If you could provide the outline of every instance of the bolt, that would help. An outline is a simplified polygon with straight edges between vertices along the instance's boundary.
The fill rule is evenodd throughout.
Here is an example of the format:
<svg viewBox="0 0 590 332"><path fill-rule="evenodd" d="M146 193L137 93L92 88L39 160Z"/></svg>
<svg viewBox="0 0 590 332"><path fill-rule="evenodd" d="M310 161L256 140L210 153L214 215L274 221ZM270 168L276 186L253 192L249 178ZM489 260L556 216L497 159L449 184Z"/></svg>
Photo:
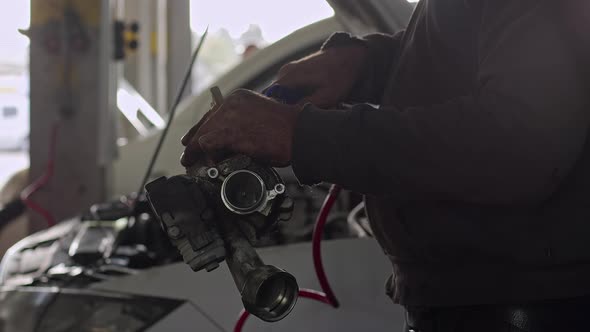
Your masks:
<svg viewBox="0 0 590 332"><path fill-rule="evenodd" d="M207 174L210 178L214 179L218 177L219 175L219 170L218 172L217 168L212 167L207 170Z"/></svg>
<svg viewBox="0 0 590 332"><path fill-rule="evenodd" d="M277 194L283 194L285 191L285 185L284 185L280 183L275 185L274 189Z"/></svg>
<svg viewBox="0 0 590 332"><path fill-rule="evenodd" d="M181 230L176 226L172 226L168 228L167 232L170 237L174 239L177 239L181 234Z"/></svg>

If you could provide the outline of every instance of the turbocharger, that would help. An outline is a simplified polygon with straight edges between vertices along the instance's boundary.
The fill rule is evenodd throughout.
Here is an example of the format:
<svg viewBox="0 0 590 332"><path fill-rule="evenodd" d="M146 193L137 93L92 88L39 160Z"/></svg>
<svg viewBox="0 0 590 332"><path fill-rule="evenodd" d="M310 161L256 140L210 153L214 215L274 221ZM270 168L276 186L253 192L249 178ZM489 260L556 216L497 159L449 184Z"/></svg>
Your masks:
<svg viewBox="0 0 590 332"><path fill-rule="evenodd" d="M296 304L299 289L295 278L284 270L271 265L265 265L256 252L253 246L272 234L280 222L290 220L293 208L293 200L287 196L284 182L273 168L259 165L246 156L236 156L213 166L194 166L186 170L188 175L179 175L168 178L161 177L146 185L147 197L165 232L181 254L184 261L195 271L204 270L211 271L218 267L222 261L226 261L242 299L244 307L247 311L265 321L271 322L280 320L288 315Z"/></svg>

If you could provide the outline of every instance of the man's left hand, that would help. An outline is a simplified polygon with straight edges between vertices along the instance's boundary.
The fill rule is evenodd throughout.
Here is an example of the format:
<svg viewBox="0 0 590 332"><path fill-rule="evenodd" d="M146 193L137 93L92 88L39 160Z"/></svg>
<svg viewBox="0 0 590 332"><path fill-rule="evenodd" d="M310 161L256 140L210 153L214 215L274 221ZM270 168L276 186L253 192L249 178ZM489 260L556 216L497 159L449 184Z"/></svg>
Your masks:
<svg viewBox="0 0 590 332"><path fill-rule="evenodd" d="M291 161L292 144L294 129L301 106L286 105L249 90L239 89L230 94L221 105L214 106L182 139L182 144L186 146L180 162L186 167L190 166L204 156L211 160L218 161L233 154L243 154L276 167L289 165Z"/></svg>

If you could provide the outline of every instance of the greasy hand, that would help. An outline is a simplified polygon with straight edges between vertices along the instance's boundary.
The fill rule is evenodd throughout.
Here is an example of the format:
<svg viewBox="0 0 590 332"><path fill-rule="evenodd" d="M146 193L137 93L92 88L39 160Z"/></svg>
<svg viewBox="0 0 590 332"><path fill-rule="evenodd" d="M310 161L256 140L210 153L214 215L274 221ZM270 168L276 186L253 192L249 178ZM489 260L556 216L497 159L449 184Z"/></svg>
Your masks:
<svg viewBox="0 0 590 332"><path fill-rule="evenodd" d="M182 144L186 146L180 162L186 167L190 166L201 158L205 157L210 160L218 161L232 154L242 154L247 155L259 161L268 163L273 166L287 166L291 161L291 147L294 128L299 111L299 107L282 104L257 93L243 89L239 89L230 94L220 106L213 107L182 139Z"/></svg>
<svg viewBox="0 0 590 332"><path fill-rule="evenodd" d="M342 102L350 93L354 85L359 78L363 69L367 56L367 49L359 45L353 45L345 47L331 48L314 54L294 62L288 63L280 69L277 81L273 83L297 90L309 92L309 94L304 101L309 102L321 107L332 107Z"/></svg>

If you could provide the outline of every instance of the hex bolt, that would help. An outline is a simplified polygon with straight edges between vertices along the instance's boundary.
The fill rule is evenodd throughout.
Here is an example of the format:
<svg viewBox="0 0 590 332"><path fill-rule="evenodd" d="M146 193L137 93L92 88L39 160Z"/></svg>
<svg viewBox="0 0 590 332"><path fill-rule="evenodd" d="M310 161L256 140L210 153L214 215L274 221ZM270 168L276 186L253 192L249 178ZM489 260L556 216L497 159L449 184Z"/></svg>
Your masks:
<svg viewBox="0 0 590 332"><path fill-rule="evenodd" d="M277 194L283 194L285 191L285 185L280 183L275 185L274 189Z"/></svg>
<svg viewBox="0 0 590 332"><path fill-rule="evenodd" d="M172 226L168 228L167 232L170 237L174 239L177 239L181 234L181 230L176 226Z"/></svg>
<svg viewBox="0 0 590 332"><path fill-rule="evenodd" d="M218 177L219 176L219 172L217 168L212 167L207 170L207 175L212 179L214 179Z"/></svg>

